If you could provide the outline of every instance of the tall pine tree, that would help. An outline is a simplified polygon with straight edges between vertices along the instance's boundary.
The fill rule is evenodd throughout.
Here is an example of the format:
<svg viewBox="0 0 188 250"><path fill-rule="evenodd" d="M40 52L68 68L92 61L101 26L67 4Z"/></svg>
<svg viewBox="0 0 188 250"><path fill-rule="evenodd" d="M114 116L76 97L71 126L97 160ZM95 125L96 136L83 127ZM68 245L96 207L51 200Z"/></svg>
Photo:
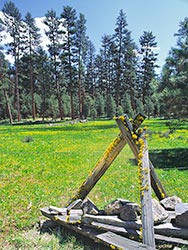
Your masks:
<svg viewBox="0 0 188 250"><path fill-rule="evenodd" d="M36 27L35 21L33 17L32 18L31 13L27 12L27 13L24 20L26 25L25 27L26 31L25 54L26 52L27 54L28 63L29 69L29 77L31 92L31 97L32 103L31 101L32 111L32 116L34 121L36 117L35 98L35 86L34 81L35 83L34 72L34 68L33 68L35 57L36 59L36 54L37 48L38 48L40 43L40 39L39 28Z"/></svg>
<svg viewBox="0 0 188 250"><path fill-rule="evenodd" d="M127 37L130 33L131 32L127 29L128 23L127 25L126 14L122 11L124 10L120 10L119 15L117 18L115 31L114 35L114 39L116 47L115 54L115 79L115 95L116 107L120 106L121 104L121 100L124 89L124 74L123 76L124 68L124 64L126 49L125 45L126 43Z"/></svg>
<svg viewBox="0 0 188 250"><path fill-rule="evenodd" d="M17 118L19 122L21 119L20 104L20 100L19 79L19 64L20 56L22 52L23 48L23 24L21 18L21 14L19 10L15 5L13 2L9 1L10 2L6 2L2 10L5 16L5 23L7 31L10 35L13 41L8 44L7 45L8 49L8 53L12 55L14 59L15 73L15 104L17 112Z"/></svg>
<svg viewBox="0 0 188 250"><path fill-rule="evenodd" d="M139 42L141 47L140 52L140 61L138 73L138 83L139 87L138 87L142 101L142 105L147 105L146 99L150 97L153 93L152 92L152 80L156 77L155 68L158 66L154 63L156 63L157 59L157 55L158 55L155 50L157 47L157 42L154 40L156 39L152 32L148 32L144 31L143 35L140 37Z"/></svg>
<svg viewBox="0 0 188 250"><path fill-rule="evenodd" d="M73 67L75 60L75 43L76 25L76 21L77 19L76 14L76 10L69 6L64 6L61 16L65 21L66 33L66 37L65 44L64 44L62 56L63 62L65 66L66 71L66 75L68 79L68 90L70 97L71 114L71 118L74 119L75 117L74 99L75 89L74 87L75 83Z"/></svg>
<svg viewBox="0 0 188 250"><path fill-rule="evenodd" d="M87 46L86 27L86 20L84 15L80 13L79 18L76 23L75 45L76 60L78 75L78 89L79 109L79 115L81 119L83 115L84 91L84 88L85 72L86 54L87 50Z"/></svg>
<svg viewBox="0 0 188 250"><path fill-rule="evenodd" d="M163 69L162 76L163 100L163 104L166 108L166 110L162 110L166 113L168 113L172 116L177 118L182 117L187 117L188 113L187 107L188 105L188 84L187 86L188 78L188 18L186 18L180 22L179 29L175 35L177 38L177 42L176 47L172 48L170 51Z"/></svg>
<svg viewBox="0 0 188 250"><path fill-rule="evenodd" d="M95 84L96 76L95 78L96 73L95 66L95 51L96 53L95 48L92 42L88 39L87 44L88 42L87 46L88 50L87 49L86 64L86 70L85 85L85 89L86 93L92 95L90 96L94 96L95 90Z"/></svg>
<svg viewBox="0 0 188 250"><path fill-rule="evenodd" d="M63 21L59 18L57 16L55 11L51 10L45 15L45 19L44 22L47 27L48 27L48 31L46 31L46 35L48 36L50 43L49 45L48 43L48 51L49 51L52 62L53 67L52 70L53 79L56 91L56 92L58 103L60 118L62 120L64 116L62 101L62 87L60 83L60 72L62 71L62 67L60 57L61 51L62 49L65 32L63 24Z"/></svg>

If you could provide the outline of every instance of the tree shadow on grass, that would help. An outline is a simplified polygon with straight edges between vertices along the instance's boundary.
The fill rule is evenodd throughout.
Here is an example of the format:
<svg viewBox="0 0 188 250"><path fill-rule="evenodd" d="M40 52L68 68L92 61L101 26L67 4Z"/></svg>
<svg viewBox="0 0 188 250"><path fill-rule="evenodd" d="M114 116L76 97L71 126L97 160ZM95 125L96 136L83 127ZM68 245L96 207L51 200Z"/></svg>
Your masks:
<svg viewBox="0 0 188 250"><path fill-rule="evenodd" d="M181 170L188 170L188 148L178 148L176 149L168 149L154 150L150 150L149 153L149 158L150 160L153 164L155 168L163 169L166 170L175 168ZM130 162L133 164L137 165L137 161L134 159L130 159Z"/></svg>
<svg viewBox="0 0 188 250"><path fill-rule="evenodd" d="M174 149L169 149L153 150L149 151L149 157L155 167L155 168L168 169L176 168L180 170L188 170L188 148L178 148Z"/></svg>
<svg viewBox="0 0 188 250"><path fill-rule="evenodd" d="M42 122L38 121L40 122L29 122L13 124L13 126L16 126L18 131L27 131L29 127L32 131L44 131L48 130L53 131L87 131L104 130L108 129L117 128L115 121L114 124L109 123L93 124L90 125L90 122L82 123L82 124L79 122L74 123L68 122ZM39 125L44 125L44 127L38 126ZM25 125L27 126L22 126ZM32 125L34 126L29 126Z"/></svg>

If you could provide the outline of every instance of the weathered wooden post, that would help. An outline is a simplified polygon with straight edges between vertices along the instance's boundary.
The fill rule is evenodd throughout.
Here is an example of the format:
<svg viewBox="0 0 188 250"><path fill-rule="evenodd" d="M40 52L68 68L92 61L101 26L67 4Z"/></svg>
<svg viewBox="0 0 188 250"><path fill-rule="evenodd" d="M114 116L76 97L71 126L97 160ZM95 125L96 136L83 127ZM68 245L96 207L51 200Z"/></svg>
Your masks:
<svg viewBox="0 0 188 250"><path fill-rule="evenodd" d="M150 173L150 166L149 162L148 149L146 140L143 135L143 137L139 139L139 148L138 161L139 177L140 191L140 195L142 211L141 218L142 216L142 233L143 243L149 246L153 249L155 249L154 225L152 206L151 186Z"/></svg>
<svg viewBox="0 0 188 250"><path fill-rule="evenodd" d="M153 214L152 209L151 184L150 175L150 164L149 160L147 144L146 140L142 133L142 137L138 137L133 130L133 129L129 121L127 116L124 117L126 118L121 117L116 120L117 123L122 133L128 144L132 150L133 153L138 162L139 172L140 194L141 199L142 215L142 229L143 243L152 248L150 249L155 249L154 226ZM123 126L125 122L127 126ZM157 188L157 194L159 191ZM156 175L157 181L158 179ZM162 186L161 184L161 188L163 188ZM124 128L127 127L127 129ZM154 171L154 169L151 170Z"/></svg>

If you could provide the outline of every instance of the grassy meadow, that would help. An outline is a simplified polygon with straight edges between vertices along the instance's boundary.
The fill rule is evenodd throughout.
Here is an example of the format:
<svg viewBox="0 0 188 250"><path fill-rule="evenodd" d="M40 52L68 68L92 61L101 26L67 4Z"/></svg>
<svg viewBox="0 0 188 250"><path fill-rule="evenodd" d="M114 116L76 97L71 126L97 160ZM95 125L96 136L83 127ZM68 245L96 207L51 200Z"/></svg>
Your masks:
<svg viewBox="0 0 188 250"><path fill-rule="evenodd" d="M99 121L89 121L85 123L78 123L72 124L69 122L22 124L9 125L3 124L0 125L0 236L0 247L8 243L9 249L26 249L27 243L23 243L23 236L22 241L23 248L12 248L21 239L15 236L22 232L26 232L34 227L40 219L45 219L40 212L40 208L51 205L59 207L63 206L75 193L81 184L94 167L96 163L103 154L108 145L114 140L119 133L119 129L114 120L103 120ZM142 126L147 126L149 151L151 160L156 167L156 171L168 195L176 195L180 197L183 202L188 202L188 122L172 125L165 120L157 119L147 119ZM99 208L102 208L111 201L117 198L122 198L139 203L138 170L132 153L128 146L126 146L105 174L89 194L89 198L94 201ZM62 249L49 247L37 248L36 249ZM68 248L64 247L63 249L83 249L79 247Z"/></svg>

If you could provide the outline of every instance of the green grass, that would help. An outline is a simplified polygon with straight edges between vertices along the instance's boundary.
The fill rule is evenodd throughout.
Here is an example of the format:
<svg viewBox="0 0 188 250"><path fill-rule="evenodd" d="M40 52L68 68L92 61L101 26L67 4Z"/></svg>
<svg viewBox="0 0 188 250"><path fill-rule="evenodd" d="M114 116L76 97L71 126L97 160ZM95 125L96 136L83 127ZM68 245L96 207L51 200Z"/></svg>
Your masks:
<svg viewBox="0 0 188 250"><path fill-rule="evenodd" d="M114 120L110 121L92 121L85 123L70 124L65 122L49 124L12 125L0 125L0 232L2 236L0 241L4 241L21 232L25 229L32 228L42 217L40 213L40 208L51 205L58 206L63 206L72 197L103 154L107 147L120 132ZM168 194L179 196L185 202L187 202L188 192L188 185L187 181L188 175L188 145L188 129L186 121L172 133L166 124L166 120L154 119L144 121L144 126L147 126L149 135L148 141L150 156L156 168L157 173ZM99 208L103 208L108 203L114 199L121 197L139 203L139 193L137 167L132 153L127 145L105 174L93 189L89 195Z"/></svg>

